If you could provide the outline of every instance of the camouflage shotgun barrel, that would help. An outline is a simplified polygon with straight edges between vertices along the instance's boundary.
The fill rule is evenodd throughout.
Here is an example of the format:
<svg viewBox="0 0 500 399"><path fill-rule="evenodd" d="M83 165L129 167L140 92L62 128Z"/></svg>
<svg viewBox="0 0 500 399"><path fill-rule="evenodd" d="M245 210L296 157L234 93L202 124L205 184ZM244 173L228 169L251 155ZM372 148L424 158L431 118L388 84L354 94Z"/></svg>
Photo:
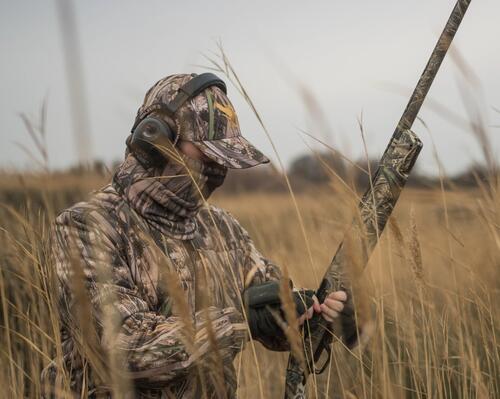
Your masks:
<svg viewBox="0 0 500 399"><path fill-rule="evenodd" d="M338 249L327 271L317 292L318 299L322 302L332 291L345 290L348 294L347 307L352 307L349 276L347 272L348 264L353 262L353 254L361 265L366 265L406 182L422 147L422 141L410 130L457 30L469 5L471 0L458 0L422 74L371 181L369 189L365 192L359 205L359 217L354 220L351 227ZM310 334L304 334L304 351L306 362L304 368L299 359L290 354L286 375L285 398L290 399L306 398L306 383L309 374L315 372L315 364L326 350L329 354L332 337L328 322L316 314L310 322Z"/></svg>

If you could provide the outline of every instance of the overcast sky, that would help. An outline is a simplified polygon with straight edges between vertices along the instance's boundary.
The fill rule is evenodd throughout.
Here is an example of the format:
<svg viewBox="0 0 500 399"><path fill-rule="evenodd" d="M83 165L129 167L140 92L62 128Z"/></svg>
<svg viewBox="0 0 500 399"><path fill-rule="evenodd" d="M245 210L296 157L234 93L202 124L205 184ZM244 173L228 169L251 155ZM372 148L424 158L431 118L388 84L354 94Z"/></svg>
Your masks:
<svg viewBox="0 0 500 399"><path fill-rule="evenodd" d="M378 157L385 147L455 2L451 0L268 1L172 1L86 0L75 2L76 26L80 41L93 157L111 161L122 157L126 137L145 92L157 80L171 73L204 71L197 64L207 64L202 55L216 51L219 39L262 116L282 159L287 164L298 154L308 151L299 131L303 129L344 151L354 159L363 154L358 121L362 112L370 156ZM77 150L74 142L60 28L55 0L10 1L0 0L0 51L2 55L0 74L0 167L25 167L34 165L14 142L33 147L18 115L23 112L36 116L43 99L48 98L47 129L50 164L54 169L76 163ZM475 94L484 113L497 159L500 151L500 114L492 107L500 108L500 0L473 0L454 43L480 82L482 89ZM448 173L453 173L482 158L479 146L464 123L453 124L425 103L420 115L426 122ZM465 117L465 109L459 86L466 84L455 63L447 56L428 97ZM229 87L229 94L238 113L243 134L275 161L272 147L249 108L233 87ZM438 171L432 155L430 133L417 121L413 129L422 137L425 147L418 164L421 170L434 174ZM308 112L298 86L305 85L323 109L329 127L327 134Z"/></svg>

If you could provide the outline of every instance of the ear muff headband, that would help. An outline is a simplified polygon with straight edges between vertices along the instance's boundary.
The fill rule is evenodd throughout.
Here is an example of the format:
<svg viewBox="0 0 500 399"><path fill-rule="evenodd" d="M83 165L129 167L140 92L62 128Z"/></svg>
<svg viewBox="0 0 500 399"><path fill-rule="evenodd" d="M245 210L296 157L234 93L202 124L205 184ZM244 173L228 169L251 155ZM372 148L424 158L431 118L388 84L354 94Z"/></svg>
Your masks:
<svg viewBox="0 0 500 399"><path fill-rule="evenodd" d="M225 83L213 73L204 73L200 75L197 75L180 88L177 96L167 105L171 109L172 115L189 99L197 95L209 87L214 86L219 87L227 95L227 89Z"/></svg>

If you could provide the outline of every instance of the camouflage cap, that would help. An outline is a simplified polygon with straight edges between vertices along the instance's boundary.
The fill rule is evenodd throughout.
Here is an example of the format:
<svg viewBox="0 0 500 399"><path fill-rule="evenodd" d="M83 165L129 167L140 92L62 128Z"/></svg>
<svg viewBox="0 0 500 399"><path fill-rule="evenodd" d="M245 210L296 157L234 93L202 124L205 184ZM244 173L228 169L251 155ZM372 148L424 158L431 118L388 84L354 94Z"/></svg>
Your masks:
<svg viewBox="0 0 500 399"><path fill-rule="evenodd" d="M174 115L174 121L176 125L179 139L191 142L208 157L216 162L229 168L239 169L246 168L269 162L269 159L258 150L247 140L241 134L237 116L235 111L227 96L219 87L211 86L196 96L187 100ZM175 97L182 86L192 79L194 75L188 74L175 74L160 80L147 92L139 113L155 103L170 103Z"/></svg>

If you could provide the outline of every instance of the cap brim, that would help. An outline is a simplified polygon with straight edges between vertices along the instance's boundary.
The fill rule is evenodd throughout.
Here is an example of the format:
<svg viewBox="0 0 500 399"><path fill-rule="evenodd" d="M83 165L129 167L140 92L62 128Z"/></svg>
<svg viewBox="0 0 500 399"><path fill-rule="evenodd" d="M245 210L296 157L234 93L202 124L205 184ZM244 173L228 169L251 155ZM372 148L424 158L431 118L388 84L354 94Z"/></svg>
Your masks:
<svg viewBox="0 0 500 399"><path fill-rule="evenodd" d="M199 141L193 141L192 143L209 158L218 163L229 168L236 169L243 169L252 167L261 164L268 163L269 159L264 154L258 150L247 140L241 136L240 136L215 140Z"/></svg>

